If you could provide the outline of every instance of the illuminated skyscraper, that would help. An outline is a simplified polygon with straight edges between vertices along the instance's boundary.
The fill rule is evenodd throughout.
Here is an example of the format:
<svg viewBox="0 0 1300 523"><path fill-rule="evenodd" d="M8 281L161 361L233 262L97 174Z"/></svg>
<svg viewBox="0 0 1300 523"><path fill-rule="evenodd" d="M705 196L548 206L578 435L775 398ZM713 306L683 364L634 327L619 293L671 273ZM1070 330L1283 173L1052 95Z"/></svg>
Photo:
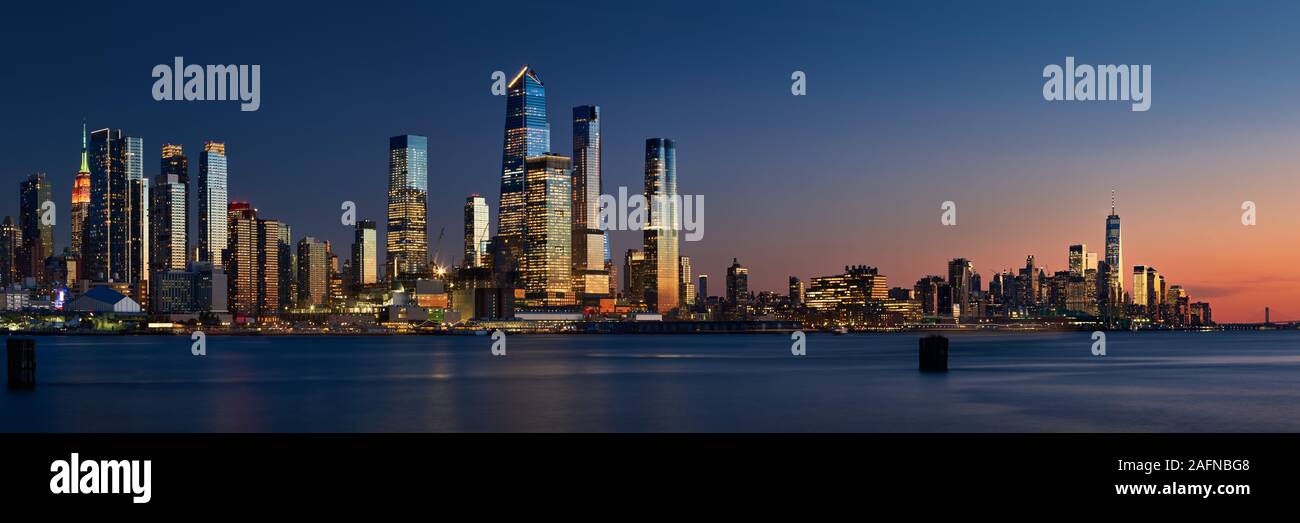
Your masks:
<svg viewBox="0 0 1300 523"><path fill-rule="evenodd" d="M184 192L183 202L186 210L183 228L186 234L187 252L189 251L188 244L192 242L195 232L191 225L191 215L195 205L193 195L189 185L189 169L188 158L184 153L182 145L168 144L163 144L162 149L159 180L165 179L170 175L176 176L177 182Z"/></svg>
<svg viewBox="0 0 1300 523"><path fill-rule="evenodd" d="M644 252L640 250L631 249L626 252L624 260L624 298L629 305L641 305L645 303L646 277L647 264Z"/></svg>
<svg viewBox="0 0 1300 523"><path fill-rule="evenodd" d="M351 268L352 272L351 279L354 286L358 289L378 283L377 239L376 224L373 220L363 220L356 222L351 255Z"/></svg>
<svg viewBox="0 0 1300 523"><path fill-rule="evenodd" d="M747 308L749 295L747 282L748 278L748 269L738 263L737 259L733 257L733 264L727 268L726 281L726 299L728 304L740 310Z"/></svg>
<svg viewBox="0 0 1300 523"><path fill-rule="evenodd" d="M144 177L143 170L144 151L142 139L137 137L126 137L126 167L128 183L129 254L127 281L133 285L148 281L150 263L149 258L150 243L149 180ZM136 290L136 299L143 305L147 304L147 286L141 285Z"/></svg>
<svg viewBox="0 0 1300 523"><path fill-rule="evenodd" d="M692 270L690 257L685 256L679 257L678 280L680 282L679 303L683 306L688 306L696 301L696 289L692 277Z"/></svg>
<svg viewBox="0 0 1300 523"><path fill-rule="evenodd" d="M20 282L19 257L22 241L22 232L9 215L4 217L3 223L0 223L0 287L6 288L15 283Z"/></svg>
<svg viewBox="0 0 1300 523"><path fill-rule="evenodd" d="M525 218L523 277L527 303L534 306L565 305L574 304L572 277L572 186L569 157L547 154L528 158L525 162Z"/></svg>
<svg viewBox="0 0 1300 523"><path fill-rule="evenodd" d="M75 176L71 198L71 250L79 257L83 255L86 221L90 199L90 190L91 176L87 151L87 138L86 127L83 122L81 165Z"/></svg>
<svg viewBox="0 0 1300 523"><path fill-rule="evenodd" d="M596 106L581 106L573 108L573 268L574 290L580 300L591 300L606 296L609 288L609 275L605 268L606 234L599 226L600 196L602 192L601 169L600 107Z"/></svg>
<svg viewBox="0 0 1300 523"><path fill-rule="evenodd" d="M21 277L34 279L38 285L43 288L49 283L45 266L46 260L53 255L53 225L43 220L45 202L51 201L51 186L44 173L35 173L26 178L20 185L20 212L19 216L22 239L18 264Z"/></svg>
<svg viewBox="0 0 1300 523"><path fill-rule="evenodd" d="M229 206L229 247L224 255L227 263L229 311L236 315L236 321L266 321L280 312L280 259L278 247L280 236L278 221L258 218L258 211L246 202L232 202Z"/></svg>
<svg viewBox="0 0 1300 523"><path fill-rule="evenodd" d="M678 245L678 203L675 143L670 139L653 138L646 141L644 195L651 209L643 234L643 246L649 266L647 273L646 301L655 312L666 313L679 306Z"/></svg>
<svg viewBox="0 0 1300 523"><path fill-rule="evenodd" d="M292 228L287 224L282 222L278 224L278 236L276 244L278 261L278 274L279 306L282 311L296 308L297 294L297 259L295 247L292 241Z"/></svg>
<svg viewBox="0 0 1300 523"><path fill-rule="evenodd" d="M155 183L150 190L150 226L152 237L150 248L151 272L186 269L188 237L186 225L188 213L185 185L177 174L168 173L165 169L156 178ZM164 156L168 153L164 147Z"/></svg>
<svg viewBox="0 0 1300 523"><path fill-rule="evenodd" d="M464 259L461 266L469 268L486 267L490 263L487 249L489 238L489 210L485 198L477 194L471 194L466 199L464 210Z"/></svg>
<svg viewBox="0 0 1300 523"><path fill-rule="evenodd" d="M90 199L85 229L83 266L88 280L130 283L130 216L130 183L127 172L127 146L121 130L112 130L106 128L91 132L89 152L91 175Z"/></svg>
<svg viewBox="0 0 1300 523"><path fill-rule="evenodd" d="M1108 267L1105 292L1109 315L1113 316L1122 315L1122 307L1124 296L1123 276L1122 272L1123 262L1121 238L1120 218L1116 212L1114 192L1112 190L1112 210L1106 221L1105 252L1105 262Z"/></svg>
<svg viewBox="0 0 1300 523"><path fill-rule="evenodd" d="M323 307L326 303L329 275L329 254L326 243L311 237L306 237L298 242L298 297L297 304L299 308Z"/></svg>
<svg viewBox="0 0 1300 523"><path fill-rule="evenodd" d="M227 248L229 231L228 220L228 162L225 144L221 142L207 141L200 157L200 169L197 182L198 220L198 239L199 261L211 262L216 268L224 268L223 251Z"/></svg>
<svg viewBox="0 0 1300 523"><path fill-rule="evenodd" d="M525 162L527 158L545 155L550 151L550 132L546 109L545 88L536 71L526 65L508 84L502 164L501 195L498 212L498 233L496 246L501 252L502 263L495 263L494 268L500 279L513 282L518 287L521 276L526 228L526 197Z"/></svg>
<svg viewBox="0 0 1300 523"><path fill-rule="evenodd" d="M387 228L386 245L387 253L386 274L398 278L410 278L427 276L429 272L427 229L428 153L426 136L403 135L390 137Z"/></svg>
<svg viewBox="0 0 1300 523"><path fill-rule="evenodd" d="M948 282L955 314L960 318L970 316L971 279L972 275L972 263L964 258L957 258L950 261L948 265L949 273Z"/></svg>

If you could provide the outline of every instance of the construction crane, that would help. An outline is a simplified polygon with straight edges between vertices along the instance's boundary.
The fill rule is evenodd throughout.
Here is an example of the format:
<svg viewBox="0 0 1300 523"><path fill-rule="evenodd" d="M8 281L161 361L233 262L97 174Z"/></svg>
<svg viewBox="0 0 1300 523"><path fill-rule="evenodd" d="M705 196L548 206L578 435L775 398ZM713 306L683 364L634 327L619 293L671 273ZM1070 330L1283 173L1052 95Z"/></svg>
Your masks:
<svg viewBox="0 0 1300 523"><path fill-rule="evenodd" d="M441 242L445 233L445 226L440 228L440 232L437 240L435 244L434 256L433 257L433 263L436 271L440 276L444 271L439 260L440 248Z"/></svg>

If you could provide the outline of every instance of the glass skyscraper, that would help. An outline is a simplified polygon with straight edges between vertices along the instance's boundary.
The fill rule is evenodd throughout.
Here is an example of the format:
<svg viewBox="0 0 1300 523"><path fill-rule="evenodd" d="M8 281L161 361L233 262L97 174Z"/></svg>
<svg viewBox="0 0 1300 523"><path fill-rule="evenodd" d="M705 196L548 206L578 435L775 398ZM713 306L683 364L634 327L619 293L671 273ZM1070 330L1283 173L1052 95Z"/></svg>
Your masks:
<svg viewBox="0 0 1300 523"><path fill-rule="evenodd" d="M351 268L353 272L351 276L353 286L358 289L368 285L372 285L378 282L377 251L377 240L376 223L371 220L361 220L356 223L352 248L352 264Z"/></svg>
<svg viewBox="0 0 1300 523"><path fill-rule="evenodd" d="M91 133L89 150L91 175L90 198L84 241L86 253L83 262L87 279L99 281L129 282L130 216L130 192L127 171L126 141L121 131L104 128Z"/></svg>
<svg viewBox="0 0 1300 523"><path fill-rule="evenodd" d="M389 158L388 203L386 247L387 251L386 274L400 278L422 277L429 274L427 227L428 153L426 136L402 135L390 138Z"/></svg>
<svg viewBox="0 0 1300 523"><path fill-rule="evenodd" d="M605 297L610 289L608 272L605 268L606 254L606 232L599 227L600 197L602 191L601 168L600 109L597 105L573 107L573 272L574 292L580 300Z"/></svg>
<svg viewBox="0 0 1300 523"><path fill-rule="evenodd" d="M649 216L643 234L645 256L648 264L646 290L646 301L652 310L665 314L679 306L678 234L678 204L675 145L671 139L651 138L646 141L644 195L650 207Z"/></svg>
<svg viewBox="0 0 1300 523"><path fill-rule="evenodd" d="M1109 269L1106 282L1107 302L1113 314L1122 307L1124 299L1122 244L1121 239L1120 218L1116 212L1114 193L1112 191L1112 210L1106 221L1105 252L1105 260Z"/></svg>
<svg viewBox="0 0 1300 523"><path fill-rule="evenodd" d="M186 186L179 176L173 172L168 172L167 166L170 154L179 154L179 146L168 145L163 148L162 156L163 169L157 176L155 182L150 190L150 227L152 236L150 248L151 272L186 269L188 246Z"/></svg>
<svg viewBox="0 0 1300 523"><path fill-rule="evenodd" d="M19 268L21 272L20 276L34 278L38 285L43 287L48 283L45 268L46 259L53 255L53 225L45 223L42 219L44 202L51 201L51 186L44 173L37 173L31 175L20 184L20 216L21 242Z"/></svg>
<svg viewBox="0 0 1300 523"><path fill-rule="evenodd" d="M199 261L211 262L217 268L224 267L224 251L228 246L228 214L229 210L228 191L228 163L225 144L221 142L207 141L200 157L200 169L197 182L198 218L198 233Z"/></svg>
<svg viewBox="0 0 1300 523"><path fill-rule="evenodd" d="M571 215L572 195L570 158L549 154L528 158L525 163L526 215L523 272L527 303L536 306L569 305L574 304L572 284L572 219Z"/></svg>
<svg viewBox="0 0 1300 523"><path fill-rule="evenodd" d="M494 268L503 278L518 284L526 227L525 162L527 158L547 154L550 149L550 132L546 109L545 88L536 71L527 65L508 83L502 164L501 195L498 213L498 227L497 246L505 261Z"/></svg>
<svg viewBox="0 0 1300 523"><path fill-rule="evenodd" d="M462 266L467 268L484 267L489 264L487 248L489 239L489 210L485 198L478 194L471 194L466 199L464 210L464 259Z"/></svg>
<svg viewBox="0 0 1300 523"><path fill-rule="evenodd" d="M143 161L144 155L142 139L137 137L126 137L126 166L129 195L128 201L129 209L129 255L127 281L133 284L148 280L149 266L149 240L150 234L149 213L149 180L143 176ZM138 289L137 296L147 296L147 289Z"/></svg>

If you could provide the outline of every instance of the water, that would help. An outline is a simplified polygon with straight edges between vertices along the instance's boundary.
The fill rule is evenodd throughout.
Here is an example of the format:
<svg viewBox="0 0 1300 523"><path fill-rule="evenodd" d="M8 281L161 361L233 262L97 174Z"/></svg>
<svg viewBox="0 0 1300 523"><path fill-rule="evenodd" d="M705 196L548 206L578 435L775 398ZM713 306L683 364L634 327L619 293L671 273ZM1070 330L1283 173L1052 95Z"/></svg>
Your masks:
<svg viewBox="0 0 1300 523"><path fill-rule="evenodd" d="M487 336L323 337L209 337L206 357L191 356L189 337L38 337L37 388L31 392L0 392L0 431L742 431L1031 431L1300 431L1300 334L1292 332L1178 333L1109 333L1108 356L1092 357L1089 332L1070 333L952 335L950 373L936 375L917 372L917 334L809 335L807 357L791 357L788 335L641 335L509 336L507 356L492 357Z"/></svg>

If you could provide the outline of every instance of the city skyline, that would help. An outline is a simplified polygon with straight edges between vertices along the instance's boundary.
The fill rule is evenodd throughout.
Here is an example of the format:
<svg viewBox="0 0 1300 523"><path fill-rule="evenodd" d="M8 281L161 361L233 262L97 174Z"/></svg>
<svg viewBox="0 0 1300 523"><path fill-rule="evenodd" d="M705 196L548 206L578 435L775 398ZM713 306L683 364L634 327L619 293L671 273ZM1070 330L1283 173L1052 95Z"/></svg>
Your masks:
<svg viewBox="0 0 1300 523"><path fill-rule="evenodd" d="M106 74L108 93L60 96L38 123L20 111L3 138L25 153L2 160L9 184L36 172L48 173L59 212L55 252L66 246L77 123L112 124L144 138L146 157L165 142L197 150L206 139L231 145L230 199L251 202L304 232L348 246L352 231L336 225L338 203L358 193L359 218L378 219L384 193L356 184L364 172L383 177L375 152L385 138L407 132L430 135L429 155L454 162L447 176L432 175L428 226L458 230L465 195L478 191L496 208L492 148L499 154L501 99L490 95L488 73L534 63L549 82L548 109L555 116L583 103L602 106L605 190L641 185L640 149L648 136L671 136L683 146L682 192L709 195L709 235L705 241L680 245L698 273L720 274L733 256L746 261L754 289L783 290L787 276L813 277L834 274L843 264L872 263L897 284L944 272L946 260L965 256L982 275L1018 266L1029 253L1051 272L1067 268L1066 245L1105 245L1096 217L1106 218L1109 191L1117 188L1124 221L1124 265L1154 265L1200 299L1212 301L1222 321L1259 320L1266 305L1277 319L1300 317L1300 282L1288 273L1300 212L1280 195L1296 192L1285 140L1294 124L1263 116L1262 109L1195 86L1200 60L1158 46L1131 59L1155 64L1161 99L1141 117L1103 107L1052 106L1033 99L1042 65L1072 54L1128 59L1135 52L1089 43L1073 32L1042 51L1015 51L999 38L978 45L993 56L959 66L962 71L991 66L995 80L974 83L1000 110L960 109L939 120L939 111L954 108L954 97L909 79L920 95L875 80L868 84L879 100L843 105L854 76L830 65L892 63L879 55L817 57L762 44L774 60L721 59L716 74L704 73L693 58L681 61L680 76L717 86L718 76L744 74L745 82L724 95L672 81L673 67L659 78L612 66L586 72L554 50L523 53L485 46L484 54L451 65L427 81L436 94L419 94L417 111L381 110L382 118L358 120L338 137L313 132L315 141L294 164L281 169L286 149L266 138L313 104L274 99L273 59L260 60L246 48L233 46L230 59L213 49L184 47L174 54L213 54L216 61L267 63L265 104L259 113L237 114L205 104L145 104L133 100L134 64L166 61L152 54L129 59L122 71ZM1247 55L1258 61L1295 48L1267 51L1249 42L1212 52L1194 42L1178 39L1231 71L1224 59ZM808 70L810 93L804 100L788 96L789 71ZM725 108L735 101L768 100L769 115L739 115ZM346 110L340 116L294 120L312 132L358 115ZM940 228L939 204L947 199L958 203L959 226ZM811 46L828 38L861 39L834 23L822 37L795 30ZM642 243L639 233L610 232L612 254ZM1239 205L1248 199L1259 204L1259 226L1241 227ZM843 110L881 123L865 131L850 131ZM882 105L883 101L926 97L932 107L906 103L907 114ZM937 65L943 46L932 43L913 57ZM1143 5L1126 24L1149 23L1160 9ZM1291 115L1292 101L1279 96L1267 114ZM938 132L948 139L937 155L923 147L934 142L924 133ZM615 9L595 9L595 16L635 24ZM777 11L752 14L761 27L775 27ZM813 140L797 137L814 120L825 128ZM992 128L987 138L940 127ZM686 36L702 29L677 21L667 28ZM712 59L728 56L726 45L699 51ZM441 115L440 97L467 107ZM614 86L634 76L647 84L622 91ZM854 162L837 159L841 149L867 153ZM553 117L551 132L564 137L567 120ZM1185 27L1217 14L1212 11L1175 23ZM725 124L688 115L723 112ZM1126 37L1129 44L1162 41L1154 35ZM16 202L5 201L0 212L17 217ZM312 103L340 95L325 86ZM1255 34L1276 35L1280 28L1265 23ZM402 88L398 92L405 101L422 89ZM782 172L808 173L794 184ZM737 128L738 124L762 130L765 138ZM907 21L916 13L901 9L892 13ZM1220 125L1187 126L1191 118ZM845 12L862 20L873 10ZM146 160L145 178L158 174ZM104 110L121 101L131 109ZM932 31L952 23L940 17ZM1233 118L1231 108L1254 119ZM1247 93L1272 93L1258 85Z"/></svg>

